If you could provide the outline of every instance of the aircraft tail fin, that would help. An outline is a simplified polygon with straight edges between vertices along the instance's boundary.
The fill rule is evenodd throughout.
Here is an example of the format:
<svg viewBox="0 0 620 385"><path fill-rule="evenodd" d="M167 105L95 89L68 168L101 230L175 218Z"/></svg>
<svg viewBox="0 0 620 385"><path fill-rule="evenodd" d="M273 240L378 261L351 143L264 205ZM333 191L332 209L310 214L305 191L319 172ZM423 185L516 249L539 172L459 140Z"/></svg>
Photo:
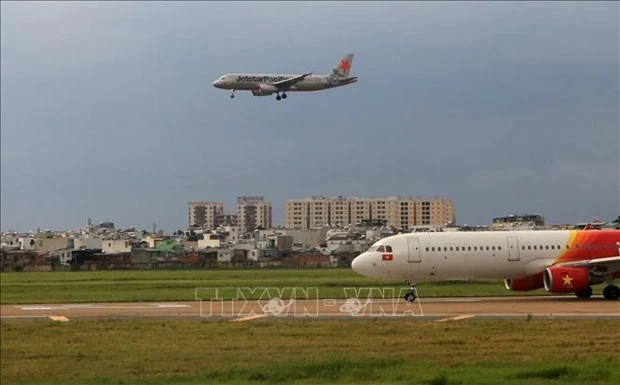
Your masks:
<svg viewBox="0 0 620 385"><path fill-rule="evenodd" d="M343 57L339 62L331 71L329 75L328 75L330 79L334 80L338 80L348 78L350 71L354 54L350 53Z"/></svg>

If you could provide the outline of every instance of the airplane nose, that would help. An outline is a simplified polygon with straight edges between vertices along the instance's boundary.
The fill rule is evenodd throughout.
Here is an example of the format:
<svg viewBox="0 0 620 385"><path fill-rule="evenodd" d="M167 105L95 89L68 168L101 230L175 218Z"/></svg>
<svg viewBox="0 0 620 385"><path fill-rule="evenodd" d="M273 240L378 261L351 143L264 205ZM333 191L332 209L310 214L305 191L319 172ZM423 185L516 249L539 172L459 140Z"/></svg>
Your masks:
<svg viewBox="0 0 620 385"><path fill-rule="evenodd" d="M219 88L219 86L221 83L219 79L215 81L212 84L214 87Z"/></svg>
<svg viewBox="0 0 620 385"><path fill-rule="evenodd" d="M360 274L361 274L364 269L363 267L364 263L363 258L365 254L366 253L363 253L356 257L355 257L351 264L351 268L356 272Z"/></svg>
<svg viewBox="0 0 620 385"><path fill-rule="evenodd" d="M357 272L359 267L359 256L354 258L351 264L351 268L355 271Z"/></svg>

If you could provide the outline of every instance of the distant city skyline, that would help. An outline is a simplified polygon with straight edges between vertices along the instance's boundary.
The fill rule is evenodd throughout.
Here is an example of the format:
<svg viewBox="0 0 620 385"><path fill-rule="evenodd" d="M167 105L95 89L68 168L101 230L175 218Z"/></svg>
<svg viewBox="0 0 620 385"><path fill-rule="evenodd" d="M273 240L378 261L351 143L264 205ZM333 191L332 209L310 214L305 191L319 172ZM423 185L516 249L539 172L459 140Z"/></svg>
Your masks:
<svg viewBox="0 0 620 385"><path fill-rule="evenodd" d="M192 227L187 224L187 212L188 204L195 203L212 203L216 204L223 203L223 208L222 213L227 214L237 214L238 197L236 195L231 204L226 202L226 200L219 200L211 199L196 201L184 202L183 209L185 216L185 223L181 226L176 227L152 221L141 225L133 222L127 223L121 223L113 218L105 218L85 217L82 223L78 223L73 226L65 228L51 228L43 226L33 226L23 229L17 229L9 227L5 228L3 227L1 231L5 232L9 231L26 232L32 231L38 228L42 231L48 230L57 231L68 231L87 227L90 222L93 226L103 223L110 222L114 224L116 229L123 229L134 227L138 230L152 231L153 224L157 227L157 230L163 230L170 233L179 230L186 231ZM546 225L580 223L598 220L609 222L617 218L620 214L613 214L608 217L602 216L598 216L590 218L584 218L566 222L551 221L544 213L528 211L509 211L495 214L484 221L479 223L466 222L460 221L456 218L455 224L460 225L466 224L471 226L486 225L491 226L493 222L493 218L500 217L507 217L513 215L539 215L545 220ZM349 196L337 195L330 196L318 194L313 196L299 197L288 199L282 203L282 212L284 213L289 202L298 202L306 199L319 198L325 198L329 200L341 198L359 198L363 200L390 198L412 198L424 200L425 199L451 199L448 197L432 196L426 197L422 197L410 195L402 195L394 194L386 196L367 196L353 195ZM279 220L273 219L273 227L286 227L286 216ZM272 202L265 196L264 200L272 204L275 212L278 206ZM454 209L458 213L458 208L455 204Z"/></svg>
<svg viewBox="0 0 620 385"><path fill-rule="evenodd" d="M186 228L188 201L215 200L234 208L236 195L262 195L273 204L273 224L284 225L285 200L313 196L441 196L453 200L457 224L489 224L494 216L527 213L544 215L547 223L572 223L595 219L612 220L620 213L620 2L64 2L0 2L0 230L67 229L84 226L88 217L149 230L153 222L167 231ZM240 92L234 100L211 84L220 74L237 72L326 73L349 51L355 54L349 74L358 77L358 83L321 93L290 93L285 102Z"/></svg>

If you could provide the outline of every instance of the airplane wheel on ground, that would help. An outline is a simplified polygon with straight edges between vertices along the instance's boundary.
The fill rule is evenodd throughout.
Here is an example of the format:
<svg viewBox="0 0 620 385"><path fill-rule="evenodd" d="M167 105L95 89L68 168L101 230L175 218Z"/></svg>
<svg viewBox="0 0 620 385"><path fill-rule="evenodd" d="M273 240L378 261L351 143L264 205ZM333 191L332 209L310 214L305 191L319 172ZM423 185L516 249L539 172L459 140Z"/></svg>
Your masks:
<svg viewBox="0 0 620 385"><path fill-rule="evenodd" d="M608 285L610 286L605 287L603 291L603 295L605 299L612 300L618 300L620 297L620 289L618 286L612 285Z"/></svg>
<svg viewBox="0 0 620 385"><path fill-rule="evenodd" d="M408 302L410 303L415 301L416 298L414 293L410 292L409 292L405 294L404 299Z"/></svg>
<svg viewBox="0 0 620 385"><path fill-rule="evenodd" d="M589 285L588 287L579 291L575 292L575 295L579 298L586 299L591 297L593 292L591 287Z"/></svg>

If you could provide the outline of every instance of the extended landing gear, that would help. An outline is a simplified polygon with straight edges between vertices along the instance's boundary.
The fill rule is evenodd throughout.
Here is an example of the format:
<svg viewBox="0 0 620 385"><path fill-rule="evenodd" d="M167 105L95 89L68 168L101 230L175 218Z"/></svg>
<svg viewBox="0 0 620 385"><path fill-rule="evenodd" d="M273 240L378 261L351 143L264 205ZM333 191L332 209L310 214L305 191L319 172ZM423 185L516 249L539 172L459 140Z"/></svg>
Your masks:
<svg viewBox="0 0 620 385"><path fill-rule="evenodd" d="M620 299L620 288L617 286L613 285L609 285L604 288L603 293L604 298L608 300L616 300Z"/></svg>
<svg viewBox="0 0 620 385"><path fill-rule="evenodd" d="M281 94L277 93L276 100L280 101L281 99L285 99L287 98L287 94L283 92L281 96L279 95Z"/></svg>
<svg viewBox="0 0 620 385"><path fill-rule="evenodd" d="M235 90L233 90L235 89L231 90L230 98L233 99L234 99L235 95Z"/></svg>
<svg viewBox="0 0 620 385"><path fill-rule="evenodd" d="M585 299L589 298L591 297L593 292L591 287L589 286L586 288L575 292L575 294L578 298Z"/></svg>
<svg viewBox="0 0 620 385"><path fill-rule="evenodd" d="M404 298L407 303L413 303L417 297L416 294L417 293L416 286L415 282L411 280L408 281L410 288L408 292L404 295Z"/></svg>

